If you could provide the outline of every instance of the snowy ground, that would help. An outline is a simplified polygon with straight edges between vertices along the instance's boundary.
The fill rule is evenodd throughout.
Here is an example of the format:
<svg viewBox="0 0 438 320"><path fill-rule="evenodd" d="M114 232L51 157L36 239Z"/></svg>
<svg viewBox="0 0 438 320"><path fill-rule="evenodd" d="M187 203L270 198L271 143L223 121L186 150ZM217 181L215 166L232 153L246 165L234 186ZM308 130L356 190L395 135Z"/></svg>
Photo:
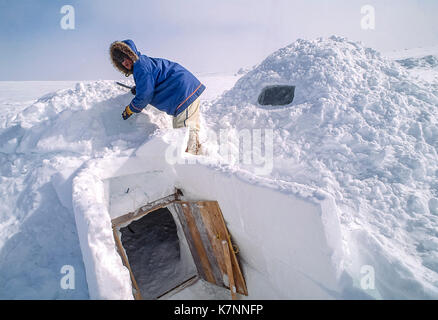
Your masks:
<svg viewBox="0 0 438 320"><path fill-rule="evenodd" d="M424 80L430 82L438 82L438 46L431 46L433 47L406 49L407 50L389 52L385 53L385 56L400 63L409 70L409 71L415 78Z"/></svg>
<svg viewBox="0 0 438 320"><path fill-rule="evenodd" d="M214 131L225 128L237 130L271 128L274 133L274 161L272 171L263 176L275 185L291 182L326 192L335 199L343 234L344 268L352 281L344 284L343 298L359 298L353 287L359 287L362 266L371 266L375 271L375 289L367 293L367 297L390 299L438 298L438 128L437 124L438 88L437 49L416 49L412 55L408 52L387 54L392 60L387 60L377 52L337 37L320 41L299 41L276 52L247 74L236 76L217 75L199 76L208 89L202 96L205 125ZM128 156L151 137L157 129L171 129L171 118L152 109L129 121L121 121L121 111L132 96L112 81L88 82L0 82L0 261L0 298L65 299L88 299L89 295L85 270L71 200L72 188L62 188L55 182L64 177L73 176L88 160ZM281 108L259 108L254 101L261 87L270 83L292 83L297 86L294 105ZM61 267L69 264L75 269L75 290L65 290L60 287ZM256 168L240 162L232 168L236 173L247 172L257 175ZM201 290L207 290L201 282L196 284ZM202 297L192 290L192 298Z"/></svg>

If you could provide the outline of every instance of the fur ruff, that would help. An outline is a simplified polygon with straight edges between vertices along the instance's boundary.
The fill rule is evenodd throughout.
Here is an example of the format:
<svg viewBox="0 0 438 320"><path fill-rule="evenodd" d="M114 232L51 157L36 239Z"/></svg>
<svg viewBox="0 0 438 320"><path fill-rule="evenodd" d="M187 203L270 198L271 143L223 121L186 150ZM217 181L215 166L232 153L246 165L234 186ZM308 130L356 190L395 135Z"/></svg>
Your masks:
<svg viewBox="0 0 438 320"><path fill-rule="evenodd" d="M126 76L128 76L132 74L132 70L130 70L126 69L123 65L114 58L114 52L117 50L122 52L125 54L135 63L139 58L135 52L125 43L120 41L116 41L111 44L110 49L110 55L111 61L115 68L122 72Z"/></svg>

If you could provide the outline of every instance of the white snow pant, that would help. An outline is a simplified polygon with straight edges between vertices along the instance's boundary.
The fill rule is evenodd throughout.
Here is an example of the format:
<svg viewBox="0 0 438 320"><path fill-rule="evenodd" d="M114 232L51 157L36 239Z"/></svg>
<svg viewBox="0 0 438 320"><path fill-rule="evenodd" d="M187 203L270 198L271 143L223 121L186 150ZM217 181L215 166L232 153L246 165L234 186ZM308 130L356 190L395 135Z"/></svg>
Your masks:
<svg viewBox="0 0 438 320"><path fill-rule="evenodd" d="M189 137L186 152L194 154L198 154L199 149L200 145L199 141L200 119L200 99L199 97L182 112L173 118L173 128L189 127Z"/></svg>

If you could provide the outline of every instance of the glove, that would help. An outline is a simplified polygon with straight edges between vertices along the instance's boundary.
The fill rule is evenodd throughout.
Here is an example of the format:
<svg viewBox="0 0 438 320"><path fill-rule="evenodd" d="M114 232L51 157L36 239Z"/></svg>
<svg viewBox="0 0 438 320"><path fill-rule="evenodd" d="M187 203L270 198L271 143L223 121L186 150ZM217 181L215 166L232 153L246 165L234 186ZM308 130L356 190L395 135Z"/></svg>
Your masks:
<svg viewBox="0 0 438 320"><path fill-rule="evenodd" d="M133 113L130 108L129 105L127 106L126 107L122 114L123 120L127 120Z"/></svg>
<svg viewBox="0 0 438 320"><path fill-rule="evenodd" d="M131 93L134 95L136 95L136 86L133 86L131 89Z"/></svg>

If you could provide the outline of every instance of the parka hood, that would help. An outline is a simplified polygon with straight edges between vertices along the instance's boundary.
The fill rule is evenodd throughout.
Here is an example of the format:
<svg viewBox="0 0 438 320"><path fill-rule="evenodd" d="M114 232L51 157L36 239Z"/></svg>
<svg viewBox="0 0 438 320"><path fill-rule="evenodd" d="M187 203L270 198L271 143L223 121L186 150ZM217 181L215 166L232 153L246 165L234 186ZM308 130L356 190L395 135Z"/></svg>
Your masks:
<svg viewBox="0 0 438 320"><path fill-rule="evenodd" d="M133 41L128 39L129 40L117 41L113 42L110 47L110 56L112 64L120 71L127 76L131 75L132 71L125 68L120 62L115 59L115 51L119 51L127 55L134 63L138 60L141 53L138 51Z"/></svg>

